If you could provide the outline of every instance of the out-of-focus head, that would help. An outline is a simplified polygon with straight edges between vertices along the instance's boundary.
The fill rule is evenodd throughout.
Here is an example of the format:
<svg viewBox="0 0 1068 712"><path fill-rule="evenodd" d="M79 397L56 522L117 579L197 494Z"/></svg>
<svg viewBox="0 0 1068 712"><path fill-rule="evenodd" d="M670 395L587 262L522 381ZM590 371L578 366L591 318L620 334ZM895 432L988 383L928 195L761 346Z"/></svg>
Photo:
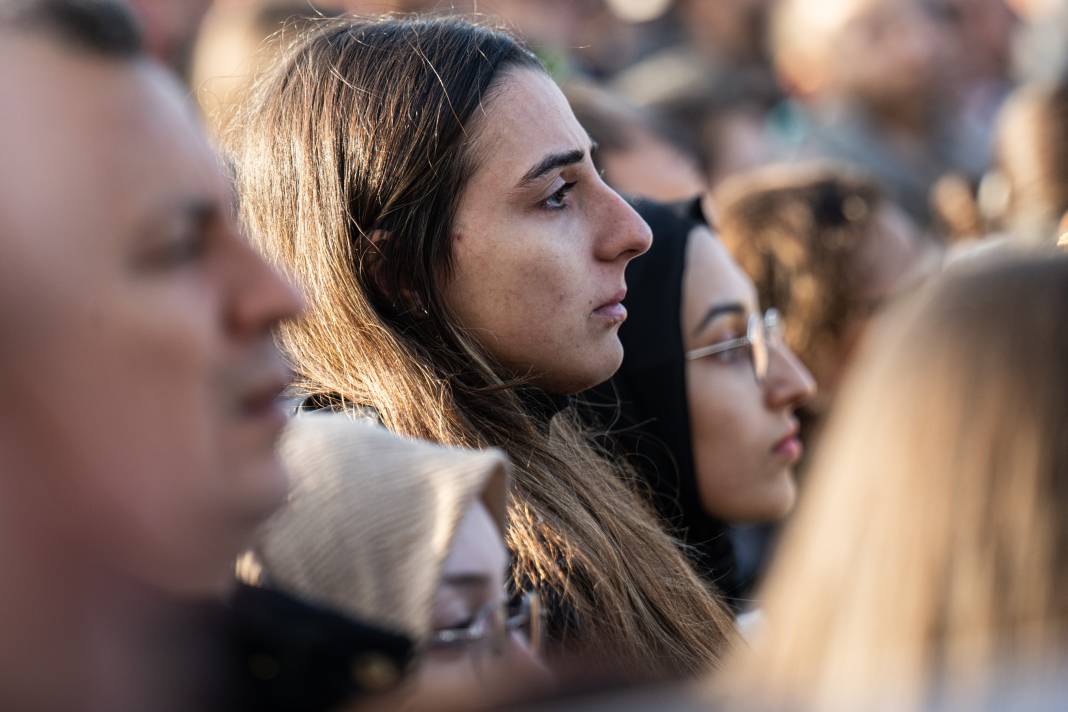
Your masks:
<svg viewBox="0 0 1068 712"><path fill-rule="evenodd" d="M945 679L971 686L1001 660L1030 669L1068 646L1068 520L1062 515L1068 503L1068 408L1065 360L1068 355L1068 255L970 261L890 312L866 343L820 445L802 503L781 547L764 596L769 624L750 653L740 653L739 669L727 669L723 683L751 693L745 682L756 682L774 700L803 707L858 708L861 696L873 695L899 710ZM893 703L884 693L902 694L905 698Z"/></svg>
<svg viewBox="0 0 1068 712"><path fill-rule="evenodd" d="M998 216L1011 233L1030 242L1051 245L1058 237L1055 233L1060 218L1068 209L1068 92L1068 83L1048 86L1033 85L1020 88L1009 99L1002 111L997 132L997 161L1006 194L1001 202L1002 214Z"/></svg>
<svg viewBox="0 0 1068 712"><path fill-rule="evenodd" d="M602 170L605 181L623 194L671 203L693 198L703 192L707 186L699 164L692 152L688 152L669 136L669 131L657 125L653 118L642 113L638 108L627 105L624 100L592 85L575 82L565 87L565 94L578 120L588 133L596 147L595 163Z"/></svg>
<svg viewBox="0 0 1068 712"><path fill-rule="evenodd" d="M803 98L843 98L871 102L879 106L902 101L912 103L930 101L941 87L945 55L944 30L918 0L783 0L773 10L770 40L776 68L788 89Z"/></svg>
<svg viewBox="0 0 1068 712"><path fill-rule="evenodd" d="M711 52L734 63L764 62L768 15L772 0L734 0L730 2L707 2L703 0L684 0L678 3L678 11L685 30L702 51Z"/></svg>
<svg viewBox="0 0 1068 712"><path fill-rule="evenodd" d="M0 115L0 232L3 236L0 264L0 381L11 406L0 418L5 436L0 448L5 478L5 500L18 502L18 516L4 521L24 520L78 563L176 593L216 592L230 579L230 559L246 544L254 526L282 500L286 481L273 449L283 421L272 401L288 381L288 372L272 342L271 327L300 311L300 298L256 255L234 226L229 185L176 82L160 67L141 55L138 32L121 5L103 0L30 0L5 4L0 12L0 92L18 109Z"/></svg>
<svg viewBox="0 0 1068 712"><path fill-rule="evenodd" d="M952 34L955 51L954 60L962 66L952 68L955 73L961 73L964 79L970 81L1004 81L1008 79L1012 63L1013 40L1020 21L1012 5L1015 0L941 0L934 7Z"/></svg>
<svg viewBox="0 0 1068 712"><path fill-rule="evenodd" d="M625 315L621 308L626 263L649 247L649 229L597 173L590 157L591 143L561 93L535 58L507 35L455 19L409 21L341 21L311 35L262 84L241 127L237 157L242 206L249 229L266 251L308 288L311 317L283 332L287 346L311 380L352 384L352 392L368 388L353 379L396 378L398 353L403 352L448 377L479 370L478 380L525 378L553 393L572 393L606 379L617 369L623 355L616 332Z"/></svg>
<svg viewBox="0 0 1068 712"><path fill-rule="evenodd" d="M240 107L254 79L282 55L296 34L324 15L326 11L321 7L297 0L271 0L251 3L220 2L213 5L203 20L191 57L189 84L207 122L220 136Z"/></svg>
<svg viewBox="0 0 1068 712"><path fill-rule="evenodd" d="M869 318L902 288L917 268L923 252L920 235L905 215L883 197L873 182L836 167L814 166L794 167L772 166L726 180L713 198L721 238L740 265L755 283L762 305L779 310L784 320L784 339L815 375L823 404L830 399Z"/></svg>
<svg viewBox="0 0 1068 712"><path fill-rule="evenodd" d="M795 410L814 396L815 384L810 374L764 320L756 288L721 243L704 228L696 228L689 238L683 282L681 323L684 348L689 357L686 364L686 383L695 471L703 507L709 515L727 521L767 521L782 518L792 509L797 492L792 470L802 453Z"/></svg>
<svg viewBox="0 0 1068 712"><path fill-rule="evenodd" d="M213 0L127 0L144 30L144 42L147 53L185 78L192 52L202 20L213 4Z"/></svg>
<svg viewBox="0 0 1068 712"><path fill-rule="evenodd" d="M505 583L510 561L503 542L508 488L508 461L498 451L468 451L405 439L342 414L313 414L296 418L287 431L280 449L294 482L288 504L265 525L252 552L239 561L239 576L254 584L276 586L369 623L410 636L422 648L416 687L442 692L490 685L494 674L520 675L526 667L539 665L528 645L525 627L507 627Z"/></svg>

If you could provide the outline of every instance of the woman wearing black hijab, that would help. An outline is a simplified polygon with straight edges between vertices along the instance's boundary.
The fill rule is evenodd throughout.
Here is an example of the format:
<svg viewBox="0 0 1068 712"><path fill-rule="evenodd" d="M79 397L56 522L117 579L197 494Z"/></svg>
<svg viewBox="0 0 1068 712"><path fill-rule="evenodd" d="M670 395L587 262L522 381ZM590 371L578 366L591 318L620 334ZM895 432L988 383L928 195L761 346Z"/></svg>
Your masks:
<svg viewBox="0 0 1068 712"><path fill-rule="evenodd" d="M792 468L802 453L794 410L815 393L811 376L777 337L774 311L761 316L753 284L706 227L689 213L651 203L635 206L654 231L651 251L631 265L627 273L628 293L624 303L630 315L619 332L625 354L623 364L613 379L595 389L590 398L601 422L620 411L611 424L610 450L627 458L646 484L652 503L676 535L688 546L697 567L739 609L746 592L745 582L739 580L727 524L774 521L784 516L793 505L795 492Z"/></svg>

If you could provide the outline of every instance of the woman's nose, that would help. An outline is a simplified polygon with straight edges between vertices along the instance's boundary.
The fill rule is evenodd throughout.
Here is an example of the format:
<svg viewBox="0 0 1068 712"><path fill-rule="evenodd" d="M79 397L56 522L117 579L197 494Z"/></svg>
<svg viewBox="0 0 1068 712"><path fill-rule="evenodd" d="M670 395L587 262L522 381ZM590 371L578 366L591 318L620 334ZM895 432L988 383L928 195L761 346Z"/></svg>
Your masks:
<svg viewBox="0 0 1068 712"><path fill-rule="evenodd" d="M772 344L769 350L770 359L765 388L767 404L771 409L796 408L811 400L816 395L817 387L816 383L810 372L791 350L784 343Z"/></svg>
<svg viewBox="0 0 1068 712"><path fill-rule="evenodd" d="M597 257L604 262L614 262L622 258L627 261L643 254L650 248L653 238L650 227L624 199L610 187L604 184L601 191L604 201L602 209L598 214Z"/></svg>

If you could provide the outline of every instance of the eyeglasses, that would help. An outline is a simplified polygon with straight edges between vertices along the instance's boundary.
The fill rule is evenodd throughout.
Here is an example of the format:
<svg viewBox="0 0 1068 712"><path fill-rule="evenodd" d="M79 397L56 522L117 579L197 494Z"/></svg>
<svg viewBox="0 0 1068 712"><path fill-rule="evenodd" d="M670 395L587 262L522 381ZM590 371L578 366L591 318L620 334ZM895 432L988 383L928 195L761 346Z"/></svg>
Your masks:
<svg viewBox="0 0 1068 712"><path fill-rule="evenodd" d="M429 645L432 650L456 650L467 647L473 648L478 657L501 656L507 647L509 637L516 632L524 637L533 652L540 650L542 639L542 615L540 598L536 591L528 591L518 598L507 602L493 602L483 607L469 624L452 628L440 629L431 634Z"/></svg>
<svg viewBox="0 0 1068 712"><path fill-rule="evenodd" d="M746 335L689 351L685 353L686 360L695 360L743 348L749 348L754 372L757 382L762 384L766 379L769 361L769 340L779 341L781 334L781 319L777 309L769 309L762 315L755 313L750 315L747 322Z"/></svg>

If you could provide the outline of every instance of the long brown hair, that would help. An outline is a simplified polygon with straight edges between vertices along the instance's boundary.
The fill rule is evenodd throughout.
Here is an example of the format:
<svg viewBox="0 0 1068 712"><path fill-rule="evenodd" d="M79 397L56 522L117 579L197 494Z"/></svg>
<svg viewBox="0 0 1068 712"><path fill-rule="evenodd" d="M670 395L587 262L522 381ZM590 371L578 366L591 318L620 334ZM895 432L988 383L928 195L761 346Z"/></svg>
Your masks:
<svg viewBox="0 0 1068 712"><path fill-rule="evenodd" d="M555 630L564 649L607 656L671 671L697 670L714 664L731 634L731 620L614 467L593 449L570 408L547 420L532 409L486 351L460 329L440 294L450 270L450 230L460 196L478 158L468 149L484 104L493 94L503 73L515 68L541 69L539 62L508 35L455 19L332 22L306 39L260 85L238 130L235 157L242 213L250 234L307 292L309 316L284 328L280 338L310 394L333 394L348 402L373 407L387 428L404 435L473 448L492 446L505 450L515 463L515 495L511 506L509 539L517 582L533 584L574 614L579 625Z"/></svg>
<svg viewBox="0 0 1068 712"><path fill-rule="evenodd" d="M904 709L935 682L970 683L1002 660L1031 665L1068 647L1068 407L1068 255L1046 259L1020 258L979 269L973 266L924 291L878 326L834 414L816 459L806 494L782 545L765 591L767 626L750 651L739 651L734 667L728 665L722 681L749 700L761 695L793 709L836 707L863 709L863 695L897 695L893 709Z"/></svg>

